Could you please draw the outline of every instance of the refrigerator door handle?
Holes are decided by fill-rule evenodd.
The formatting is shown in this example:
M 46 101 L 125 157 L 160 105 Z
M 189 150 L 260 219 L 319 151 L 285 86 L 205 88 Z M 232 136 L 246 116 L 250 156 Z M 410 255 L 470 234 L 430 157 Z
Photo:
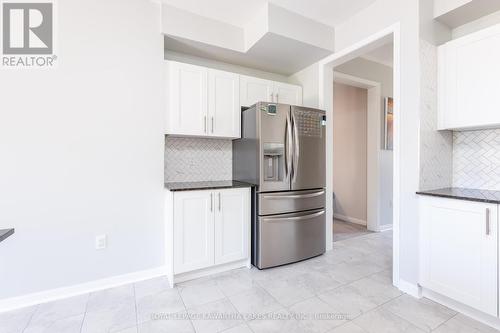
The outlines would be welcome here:
M 300 153 L 299 136 L 296 118 L 294 113 L 293 111 L 291 112 L 292 116 L 293 136 L 294 149 L 293 147 L 293 167 L 292 165 L 293 170 L 292 183 L 296 182 L 298 164 L 299 160 Z
M 292 127 L 291 122 L 289 117 L 287 115 L 286 121 L 286 125 L 285 146 L 285 177 L 287 182 L 290 178 L 291 173 L 292 169 L 292 158 L 293 154 L 292 141 Z
M 263 195 L 262 197 L 266 199 L 271 199 L 271 200 L 275 199 L 279 200 L 286 199 L 301 199 L 312 198 L 324 195 L 325 191 L 323 190 L 319 192 L 305 194 L 289 195 Z
M 272 221 L 291 221 L 306 220 L 314 218 L 322 215 L 325 214 L 325 210 L 321 210 L 321 211 L 306 215 L 289 217 L 264 217 L 263 216 L 262 221 L 274 222 Z

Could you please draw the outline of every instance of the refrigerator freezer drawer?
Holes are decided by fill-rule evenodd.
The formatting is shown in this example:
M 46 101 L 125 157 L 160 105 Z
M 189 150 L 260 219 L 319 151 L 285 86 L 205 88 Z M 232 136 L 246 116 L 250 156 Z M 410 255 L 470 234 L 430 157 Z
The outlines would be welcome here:
M 254 259 L 254 265 L 261 269 L 282 265 L 310 258 L 321 254 L 325 252 L 325 209 L 319 210 L 275 216 L 262 216 L 258 218 L 258 236 L 259 240 L 258 244 L 257 255 Z
M 293 191 L 266 193 L 259 193 L 258 196 L 259 203 L 258 207 L 259 210 L 258 215 L 269 215 L 287 213 L 308 210 L 317 209 L 325 207 L 325 189 L 315 189 L 317 190 Z

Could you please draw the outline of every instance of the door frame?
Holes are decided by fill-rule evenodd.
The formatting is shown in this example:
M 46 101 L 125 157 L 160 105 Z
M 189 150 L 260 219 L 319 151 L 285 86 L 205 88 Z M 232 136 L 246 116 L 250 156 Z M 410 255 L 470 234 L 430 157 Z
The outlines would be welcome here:
M 367 139 L 366 143 L 367 151 L 367 185 L 366 194 L 367 210 L 366 225 L 367 229 L 371 231 L 382 231 L 380 227 L 380 207 L 378 199 L 380 186 L 379 181 L 379 177 L 380 163 L 378 151 L 380 147 L 381 139 L 381 118 L 382 104 L 381 83 L 334 71 L 334 82 L 365 89 L 367 90 Z M 357 221 L 348 221 L 355 223 Z
M 393 284 L 399 288 L 400 284 L 399 272 L 400 244 L 399 240 L 400 236 L 400 135 L 400 98 L 401 82 L 400 78 L 401 68 L 400 54 L 401 50 L 400 31 L 400 23 L 396 23 L 349 46 L 325 58 L 319 62 L 319 107 L 325 109 L 327 114 L 326 163 L 327 212 L 326 219 L 330 223 L 326 223 L 326 238 L 327 250 L 331 250 L 333 246 L 333 190 L 332 186 L 333 168 L 333 120 L 333 85 L 334 67 L 349 61 L 392 41 L 394 46 L 393 51 L 394 61 L 393 65 L 394 125 L 394 131 L 393 194 Z

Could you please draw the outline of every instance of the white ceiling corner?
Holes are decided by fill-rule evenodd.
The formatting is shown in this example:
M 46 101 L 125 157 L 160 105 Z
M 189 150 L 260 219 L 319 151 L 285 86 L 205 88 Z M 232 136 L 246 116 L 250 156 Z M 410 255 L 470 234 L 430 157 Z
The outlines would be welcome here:
M 162 0 L 162 31 L 165 36 L 165 49 L 197 56 L 286 75 L 290 75 L 331 54 L 334 49 L 334 26 L 375 1 L 374 0 L 255 0 Z

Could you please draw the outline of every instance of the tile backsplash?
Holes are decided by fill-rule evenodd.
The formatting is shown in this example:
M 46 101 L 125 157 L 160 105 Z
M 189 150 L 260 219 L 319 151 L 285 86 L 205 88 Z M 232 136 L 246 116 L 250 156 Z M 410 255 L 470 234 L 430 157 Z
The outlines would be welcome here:
M 201 138 L 187 138 L 165 137 L 165 161 L 164 172 L 165 182 L 194 181 L 204 181 L 227 180 L 232 179 L 232 140 Z
M 494 190 L 500 190 L 500 129 L 493 129 L 489 130 L 482 130 L 453 132 L 453 186 L 459 187 Z

